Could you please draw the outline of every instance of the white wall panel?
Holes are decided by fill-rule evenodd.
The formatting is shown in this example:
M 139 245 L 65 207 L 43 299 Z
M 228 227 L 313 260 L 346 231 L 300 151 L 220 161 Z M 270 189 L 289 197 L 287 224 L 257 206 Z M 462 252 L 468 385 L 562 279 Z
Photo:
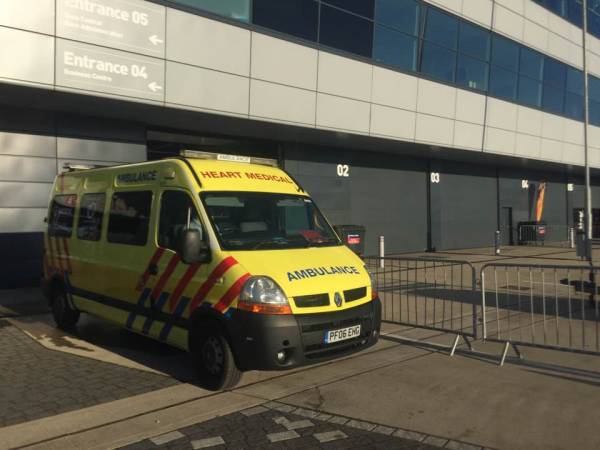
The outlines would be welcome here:
M 52 136 L 35 135 L 18 133 L 0 132 L 0 154 L 24 156 L 29 156 L 56 157 L 56 138 Z
M 249 97 L 249 79 L 247 78 L 176 63 L 167 62 L 166 102 L 245 115 L 248 115 Z
M 477 22 L 486 27 L 491 28 L 492 12 L 493 5 L 492 0 L 463 0 L 462 7 L 462 13 L 465 18 Z
M 564 38 L 565 39 L 570 40 L 571 36 L 571 29 L 572 25 L 561 17 L 555 14 L 549 12 L 548 17 L 548 24 L 547 28 L 556 34 Z
M 515 149 L 516 133 L 514 132 L 495 128 L 487 127 L 485 131 L 484 150 L 488 152 L 506 154 L 514 154 Z
M 553 15 L 545 8 L 541 6 L 530 0 L 526 0 L 528 1 L 523 2 L 523 15 L 528 19 L 548 29 L 549 16 Z
M 396 72 L 386 69 L 373 66 L 372 101 L 374 103 L 410 110 L 416 110 L 418 78 L 416 77 Z
M 494 13 L 494 29 L 499 32 L 518 40 L 523 40 L 523 36 L 524 20 L 522 16 L 508 9 L 497 4 Z
M 47 183 L 37 182 L 33 183 L 29 182 L 0 182 L 0 208 L 19 208 L 27 207 L 46 208 L 49 200 L 52 183 Z
M 585 165 L 585 156 L 584 147 L 580 145 L 576 145 L 571 143 L 563 143 L 563 157 L 562 161 L 567 164 Z
M 43 208 L 0 208 L 0 230 L 5 233 L 43 232 L 45 226 L 44 219 L 46 216 L 47 210 Z
M 525 43 L 529 46 L 546 52 L 549 47 L 548 44 L 549 35 L 548 30 L 537 24 L 528 20 L 524 20 L 524 32 L 523 39 Z
M 500 100 L 493 98 L 488 98 L 487 107 L 487 112 L 486 121 L 487 125 L 494 127 L 512 131 L 516 130 L 517 122 L 517 115 L 518 105 L 513 103 Z
M 574 121 L 576 120 L 563 119 L 564 127 L 564 134 L 563 141 L 578 145 L 583 145 L 583 137 L 584 127 L 582 122 Z
M 460 148 L 479 150 L 482 150 L 483 140 L 483 133 L 484 127 L 480 125 L 458 121 L 455 121 L 454 126 L 454 130 L 453 143 L 455 147 Z
M 447 145 L 451 146 L 453 144 L 454 120 L 423 114 L 417 114 L 416 131 L 415 137 L 417 141 L 436 144 Z
M 542 137 L 555 140 L 562 141 L 564 138 L 565 119 L 559 116 L 547 113 L 542 113 Z
M 327 93 L 365 101 L 371 101 L 371 90 L 373 65 L 371 65 L 321 51 L 319 52 L 318 73 L 318 88 L 319 92 Z
M 240 75 L 248 76 L 250 71 L 250 31 L 199 16 L 168 8 L 167 13 L 167 25 L 166 54 L 168 60 L 176 61 L 227 72 Z
M 563 143 L 561 142 L 550 139 L 542 138 L 540 155 L 542 159 L 549 160 L 558 161 L 562 161 L 563 153 Z
M 319 93 L 317 95 L 317 126 L 344 130 L 366 134 L 369 132 L 370 112 L 370 104 L 368 103 L 330 95 Z
M 496 4 L 502 6 L 521 15 L 525 14 L 524 13 L 524 9 L 526 4 L 530 2 L 529 0 L 495 0 Z
M 318 51 L 308 47 L 274 38 L 258 33 L 252 33 L 251 77 L 259 79 L 312 90 L 317 90 L 317 67 Z
M 53 34 L 55 27 L 55 0 L 0 0 L 0 25 L 14 27 L 46 34 Z
M 548 52 L 557 58 L 563 61 L 568 61 L 570 58 L 570 42 L 557 34 L 550 32 L 548 35 Z
M 0 78 L 7 78 L 18 81 L 48 84 L 53 84 L 54 80 L 54 38 L 47 36 L 0 26 Z
M 485 114 L 486 96 L 460 89 L 456 89 L 456 109 L 455 118 L 458 120 L 480 124 L 484 124 Z
M 56 172 L 56 159 L 52 158 L 30 157 L 10 156 L 0 155 L 0 180 L 5 181 L 24 181 L 47 182 L 53 182 Z
M 57 157 L 65 159 L 97 160 L 124 163 L 129 163 L 145 161 L 147 158 L 145 145 L 85 139 L 81 139 L 57 137 Z
M 258 117 L 310 125 L 315 126 L 316 92 L 255 80 L 251 80 L 250 91 L 250 115 Z
M 417 106 L 417 111 L 423 113 L 449 118 L 454 118 L 455 114 L 457 89 L 443 84 L 433 82 L 423 79 L 419 79 L 418 83 Z
M 515 148 L 515 155 L 531 158 L 537 159 L 540 155 L 541 138 L 537 136 L 533 136 L 528 134 L 516 133 Z
M 521 133 L 525 133 L 537 136 L 541 136 L 542 130 L 542 112 L 538 110 L 522 106 L 518 106 L 517 119 L 517 131 Z
M 396 137 L 405 140 L 414 140 L 415 134 L 415 129 L 416 113 L 409 111 L 373 104 L 371 110 L 371 134 Z

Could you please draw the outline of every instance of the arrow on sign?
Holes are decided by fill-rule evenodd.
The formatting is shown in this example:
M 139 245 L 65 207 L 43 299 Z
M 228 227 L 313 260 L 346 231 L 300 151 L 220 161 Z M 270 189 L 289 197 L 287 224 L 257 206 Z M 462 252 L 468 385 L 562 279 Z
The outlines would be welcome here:
M 152 44 L 156 46 L 156 45 L 163 44 L 161 43 L 165 42 L 156 35 L 153 35 L 148 38 Z
M 155 92 L 159 91 L 163 89 L 163 87 L 159 85 L 155 82 L 151 82 L 153 83 L 148 84 L 148 88 L 154 92 Z

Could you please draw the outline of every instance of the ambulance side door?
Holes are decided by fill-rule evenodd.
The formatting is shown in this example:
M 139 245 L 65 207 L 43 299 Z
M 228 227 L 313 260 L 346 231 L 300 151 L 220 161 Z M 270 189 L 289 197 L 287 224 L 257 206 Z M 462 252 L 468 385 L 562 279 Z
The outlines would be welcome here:
M 156 312 L 155 320 L 150 323 L 146 322 L 142 331 L 162 341 L 167 341 L 181 348 L 186 348 L 187 342 L 186 318 L 188 314 L 190 305 L 195 293 L 207 278 L 210 264 L 206 263 L 187 264 L 182 261 L 178 246 L 181 234 L 187 227 L 198 230 L 203 239 L 207 240 L 206 228 L 202 222 L 196 206 L 190 193 L 186 190 L 173 188 L 166 188 L 159 193 L 158 218 L 156 229 L 156 241 L 157 247 L 162 254 L 157 265 L 157 276 L 150 297 L 151 306 Z

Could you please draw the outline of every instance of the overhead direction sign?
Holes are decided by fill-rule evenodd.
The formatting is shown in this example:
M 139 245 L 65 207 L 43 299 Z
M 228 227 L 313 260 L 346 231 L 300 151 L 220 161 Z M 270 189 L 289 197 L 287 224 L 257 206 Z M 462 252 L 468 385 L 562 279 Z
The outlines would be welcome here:
M 57 36 L 66 38 L 160 57 L 165 56 L 165 7 L 140 0 L 57 0 Z

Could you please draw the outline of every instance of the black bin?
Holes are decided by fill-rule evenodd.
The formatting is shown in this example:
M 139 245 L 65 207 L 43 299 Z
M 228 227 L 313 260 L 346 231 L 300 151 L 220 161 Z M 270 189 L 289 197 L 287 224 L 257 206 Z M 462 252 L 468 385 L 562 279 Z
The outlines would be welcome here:
M 333 227 L 342 241 L 343 244 L 347 246 L 358 255 L 361 257 L 364 256 L 364 252 L 365 244 L 364 245 L 366 231 L 365 227 L 360 225 L 337 225 Z

